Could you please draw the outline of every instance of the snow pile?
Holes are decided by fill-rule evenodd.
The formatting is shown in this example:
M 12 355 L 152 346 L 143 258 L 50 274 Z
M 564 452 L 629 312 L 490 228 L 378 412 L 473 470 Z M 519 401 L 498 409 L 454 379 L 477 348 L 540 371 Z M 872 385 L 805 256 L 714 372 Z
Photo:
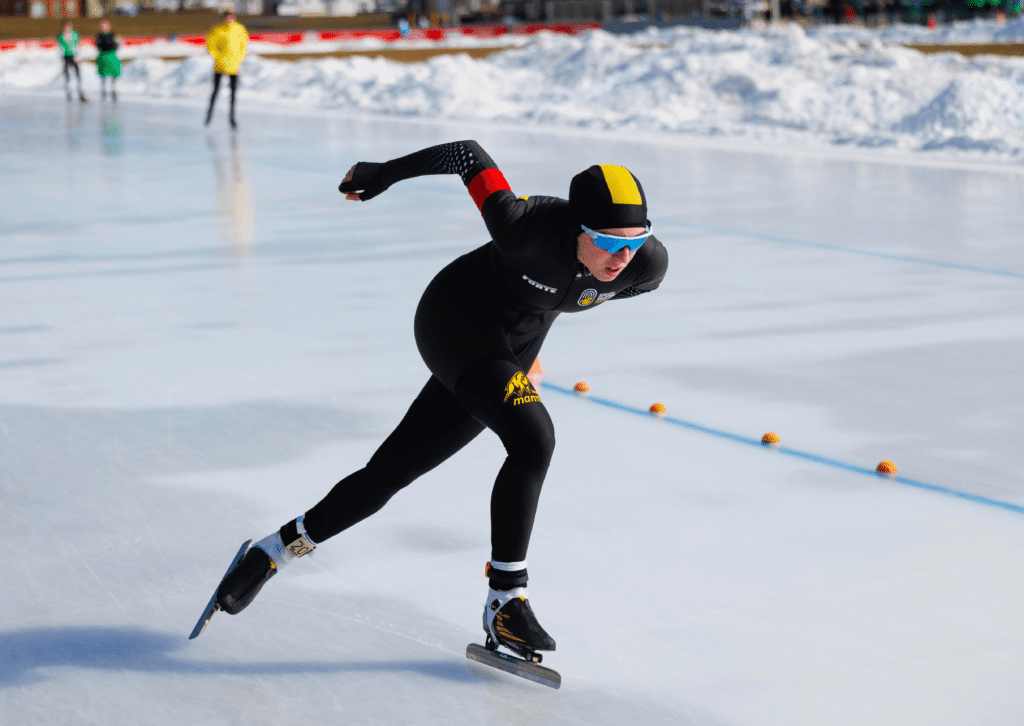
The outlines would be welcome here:
M 712 32 L 693 29 L 675 30 L 651 45 L 597 31 L 576 38 L 545 33 L 534 37 L 527 46 L 476 61 L 463 54 L 436 57 L 425 63 L 407 64 L 363 57 L 283 62 L 249 56 L 242 69 L 241 102 L 415 117 L 623 131 L 626 135 L 653 131 L 802 144 L 831 144 L 900 150 L 926 150 L 1024 160 L 1024 59 L 987 56 L 968 58 L 953 53 L 925 55 L 906 48 L 885 46 L 874 38 L 865 48 L 850 39 L 836 42 L 810 37 L 794 24 L 763 32 Z M 192 57 L 183 61 L 139 60 L 126 64 L 120 90 L 145 96 L 207 98 L 212 63 L 208 57 Z M 57 61 L 10 63 L 0 57 L 0 88 L 63 88 Z

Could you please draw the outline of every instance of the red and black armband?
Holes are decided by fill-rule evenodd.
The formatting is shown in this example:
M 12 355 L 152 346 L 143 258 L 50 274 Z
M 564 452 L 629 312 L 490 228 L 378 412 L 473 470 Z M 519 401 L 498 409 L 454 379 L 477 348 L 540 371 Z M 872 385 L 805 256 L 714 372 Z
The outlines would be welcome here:
M 467 187 L 472 198 L 481 212 L 487 198 L 496 192 L 511 189 L 495 163 L 476 141 L 467 140 L 438 145 L 385 163 L 380 171 L 385 189 L 401 179 L 434 174 L 458 174 Z
M 501 171 L 496 168 L 480 170 L 467 184 L 469 193 L 477 207 L 482 212 L 484 203 L 489 196 L 497 191 L 506 190 L 511 190 Z

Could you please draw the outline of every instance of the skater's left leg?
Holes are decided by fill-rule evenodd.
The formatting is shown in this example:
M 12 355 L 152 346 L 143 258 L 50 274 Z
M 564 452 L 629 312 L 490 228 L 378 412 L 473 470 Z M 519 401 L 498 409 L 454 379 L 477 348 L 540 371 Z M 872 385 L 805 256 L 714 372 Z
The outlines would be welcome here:
M 498 434 L 508 454 L 496 478 L 491 499 L 492 558 L 487 570 L 490 586 L 484 612 L 484 628 L 495 641 L 526 655 L 534 651 L 555 649 L 555 642 L 541 627 L 527 599 L 527 569 L 526 556 L 542 485 L 553 453 L 555 442 L 553 423 L 537 392 L 529 382 L 519 360 L 508 353 L 475 362 L 456 381 L 456 396 L 473 415 Z
M 474 416 L 497 434 L 504 445 L 507 455 L 495 480 L 491 500 L 491 521 L 492 561 L 507 562 L 525 561 L 542 486 L 555 446 L 554 425 L 537 392 L 528 381 L 518 360 L 509 354 L 475 362 L 458 378 L 455 389 L 456 397 Z
M 237 128 L 237 125 L 235 117 L 235 102 L 238 79 L 237 73 L 233 75 L 229 75 L 230 97 L 230 108 L 229 123 L 232 128 Z

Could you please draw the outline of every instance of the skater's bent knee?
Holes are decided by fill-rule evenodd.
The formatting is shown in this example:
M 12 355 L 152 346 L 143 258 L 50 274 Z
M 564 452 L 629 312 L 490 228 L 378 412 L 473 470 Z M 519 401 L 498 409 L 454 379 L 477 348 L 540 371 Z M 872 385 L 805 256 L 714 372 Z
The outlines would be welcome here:
M 510 435 L 504 442 L 507 454 L 517 465 L 535 468 L 547 468 L 553 456 L 555 444 L 553 429 L 549 434 L 533 435 Z

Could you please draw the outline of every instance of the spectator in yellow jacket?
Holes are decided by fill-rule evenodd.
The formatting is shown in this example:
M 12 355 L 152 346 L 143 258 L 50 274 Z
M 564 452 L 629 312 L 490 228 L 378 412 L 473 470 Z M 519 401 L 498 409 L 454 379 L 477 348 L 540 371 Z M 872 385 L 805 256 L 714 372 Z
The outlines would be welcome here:
M 224 14 L 224 21 L 211 29 L 206 38 L 207 47 L 215 62 L 213 82 L 213 90 L 205 123 L 210 123 L 222 75 L 228 74 L 231 92 L 229 121 L 232 128 L 237 128 L 235 116 L 235 101 L 238 69 L 246 55 L 246 47 L 249 39 L 248 34 L 244 27 L 236 21 L 233 11 L 227 10 Z

